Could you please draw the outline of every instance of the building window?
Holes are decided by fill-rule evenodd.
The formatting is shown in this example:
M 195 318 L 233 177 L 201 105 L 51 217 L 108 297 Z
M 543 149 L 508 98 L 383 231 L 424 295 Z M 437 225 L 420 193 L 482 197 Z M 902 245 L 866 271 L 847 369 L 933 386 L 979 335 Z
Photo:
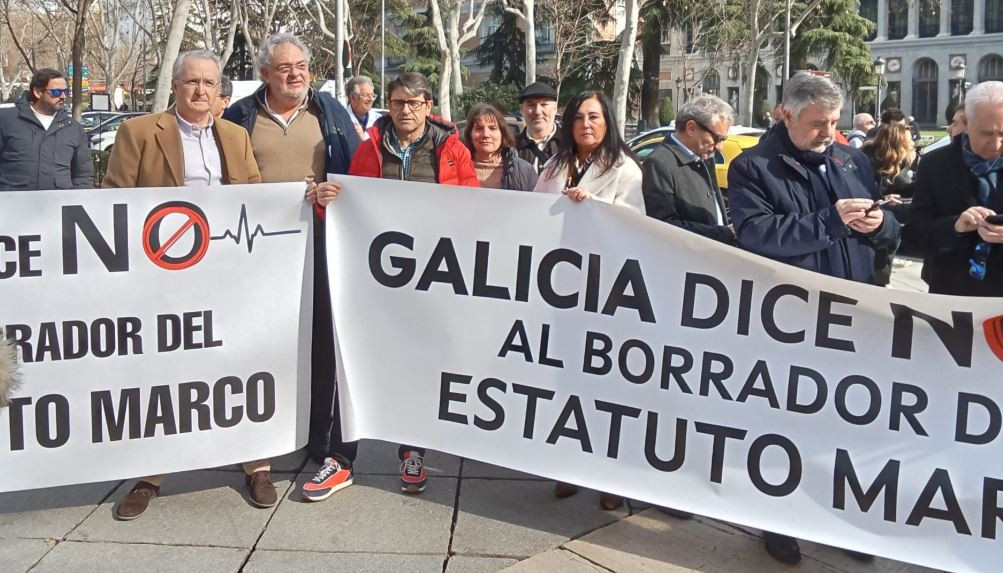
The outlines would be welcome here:
M 974 8 L 973 4 L 974 0 L 952 0 L 951 9 L 951 35 L 967 35 L 971 33 L 973 29 L 973 12 Z
M 485 43 L 486 39 L 495 33 L 500 26 L 502 21 L 502 17 L 496 14 L 487 14 L 484 18 L 484 20 L 479 32 L 480 42 Z
M 720 95 L 720 78 L 718 73 L 713 69 L 708 69 L 704 77 L 702 87 L 702 92 L 718 96 Z
M 977 79 L 979 83 L 987 81 L 1003 81 L 1003 57 L 995 54 L 990 54 L 983 57 L 978 64 L 977 75 Z
M 670 27 L 663 24 L 661 28 L 661 44 L 671 44 L 671 40 L 672 30 Z
M 1003 0 L 985 0 L 985 33 L 996 33 L 1003 32 Z
M 888 38 L 892 40 L 905 38 L 908 30 L 908 0 L 889 0 L 888 5 Z
M 727 91 L 728 91 L 728 101 L 729 105 L 733 108 L 734 114 L 736 116 L 740 115 L 740 87 L 729 87 Z
M 913 115 L 920 124 L 935 125 L 937 120 L 938 112 L 937 92 L 938 84 L 938 68 L 936 62 L 927 58 L 916 61 L 914 68 L 913 91 Z
M 921 0 L 919 4 L 920 13 L 919 16 L 919 37 L 933 37 L 939 34 L 940 28 L 940 4 L 939 0 Z
M 550 22 L 542 22 L 536 27 L 535 31 L 537 47 L 546 50 L 552 51 L 554 48 L 554 25 Z
M 685 54 L 694 53 L 694 32 L 693 28 L 691 24 L 687 24 L 685 30 Z
M 865 39 L 866 41 L 870 41 L 876 38 L 878 10 L 878 5 L 877 0 L 861 0 L 859 6 L 859 15 L 874 24 L 872 30 Z

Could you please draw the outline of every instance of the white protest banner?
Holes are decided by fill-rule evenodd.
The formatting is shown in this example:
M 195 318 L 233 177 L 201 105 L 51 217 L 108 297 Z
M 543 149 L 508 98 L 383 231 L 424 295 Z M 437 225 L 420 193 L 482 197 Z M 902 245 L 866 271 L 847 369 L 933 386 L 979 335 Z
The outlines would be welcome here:
M 642 500 L 811 540 L 956 572 L 995 570 L 1003 555 L 1003 451 L 1000 446 L 1003 361 L 1000 328 L 1001 300 L 933 296 L 856 284 L 778 264 L 595 200 L 574 204 L 564 197 L 345 178 L 343 195 L 328 209 L 328 248 L 347 434 L 414 444 Z
M 0 413 L 0 492 L 157 474 L 249 461 L 292 451 L 305 444 L 309 405 L 309 363 L 312 275 L 311 209 L 302 200 L 303 183 L 227 187 L 222 189 L 190 188 L 0 192 L 0 327 L 18 349 L 22 386 L 11 405 Z

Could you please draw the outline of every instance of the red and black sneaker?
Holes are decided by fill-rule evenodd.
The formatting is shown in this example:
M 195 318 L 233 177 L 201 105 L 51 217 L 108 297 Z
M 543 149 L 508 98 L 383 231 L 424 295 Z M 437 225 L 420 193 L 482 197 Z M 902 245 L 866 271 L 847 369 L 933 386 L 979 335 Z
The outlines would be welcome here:
M 324 463 L 310 481 L 304 484 L 301 492 L 304 500 L 313 502 L 325 500 L 336 492 L 353 484 L 354 474 L 351 467 L 345 467 L 334 458 L 329 457 L 325 459 Z
M 404 454 L 404 458 L 400 467 L 401 485 L 402 492 L 407 493 L 420 493 L 425 490 L 427 483 L 427 475 L 423 463 L 423 457 L 418 451 L 409 451 Z

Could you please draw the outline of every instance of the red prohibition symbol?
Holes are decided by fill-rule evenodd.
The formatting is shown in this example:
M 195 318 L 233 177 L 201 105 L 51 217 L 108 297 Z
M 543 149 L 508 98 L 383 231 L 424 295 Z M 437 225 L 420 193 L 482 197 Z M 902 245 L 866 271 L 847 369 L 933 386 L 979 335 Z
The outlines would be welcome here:
M 210 235 L 208 222 L 204 212 L 196 205 L 181 200 L 160 204 L 150 212 L 145 221 L 143 231 L 143 246 L 145 254 L 156 265 L 167 270 L 182 270 L 197 264 L 207 252 Z M 167 216 L 176 214 L 185 218 L 184 223 L 165 241 L 161 241 L 160 228 L 163 221 Z M 179 240 L 189 234 L 193 237 L 192 245 L 188 252 L 173 256 L 167 253 Z

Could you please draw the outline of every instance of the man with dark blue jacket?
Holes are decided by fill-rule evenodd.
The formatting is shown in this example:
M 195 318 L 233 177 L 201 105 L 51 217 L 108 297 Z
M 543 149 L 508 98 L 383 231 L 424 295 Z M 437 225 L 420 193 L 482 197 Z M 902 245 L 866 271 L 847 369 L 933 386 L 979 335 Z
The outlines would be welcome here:
M 71 119 L 63 108 L 63 103 L 68 93 L 66 78 L 59 71 L 45 68 L 35 72 L 30 82 L 28 90 L 13 108 L 0 110 L 0 191 L 13 190 L 79 189 L 92 187 L 93 168 L 87 138 L 81 125 Z
M 252 148 L 263 182 L 308 181 L 305 199 L 313 204 L 320 193 L 340 193 L 340 183 L 327 180 L 328 174 L 345 175 L 360 141 L 348 111 L 329 94 L 311 89 L 309 67 L 311 52 L 297 37 L 286 33 L 276 33 L 263 41 L 258 54 L 258 63 L 264 84 L 253 95 L 234 102 L 224 114 L 223 118 L 243 126 L 250 135 Z M 357 442 L 345 443 L 342 438 L 336 382 L 332 317 L 327 270 L 323 219 L 316 218 L 314 230 L 314 286 L 312 352 L 312 384 L 309 449 L 312 458 L 322 465 L 313 479 L 305 485 L 301 495 L 308 501 L 320 501 L 353 484 L 351 464 L 357 454 Z
M 892 244 L 898 239 L 900 228 L 893 215 L 876 206 L 877 192 L 869 161 L 858 150 L 833 142 L 842 106 L 842 92 L 829 79 L 800 72 L 788 82 L 783 95 L 783 119 L 766 139 L 733 160 L 728 176 L 730 204 L 739 246 L 755 253 L 805 269 L 840 278 L 872 284 L 875 278 L 874 259 L 875 248 Z M 792 564 L 800 560 L 800 549 L 796 538 L 764 531 L 763 536 L 767 552 L 780 561 Z
M 894 244 L 899 234 L 899 226 L 894 217 L 880 208 L 871 209 L 879 196 L 868 160 L 859 151 L 834 142 L 835 128 L 842 107 L 842 93 L 829 79 L 804 73 L 792 78 L 784 93 L 784 120 L 765 141 L 736 157 L 729 171 L 729 199 L 739 245 L 752 252 L 805 269 L 845 279 L 874 284 L 874 247 Z

